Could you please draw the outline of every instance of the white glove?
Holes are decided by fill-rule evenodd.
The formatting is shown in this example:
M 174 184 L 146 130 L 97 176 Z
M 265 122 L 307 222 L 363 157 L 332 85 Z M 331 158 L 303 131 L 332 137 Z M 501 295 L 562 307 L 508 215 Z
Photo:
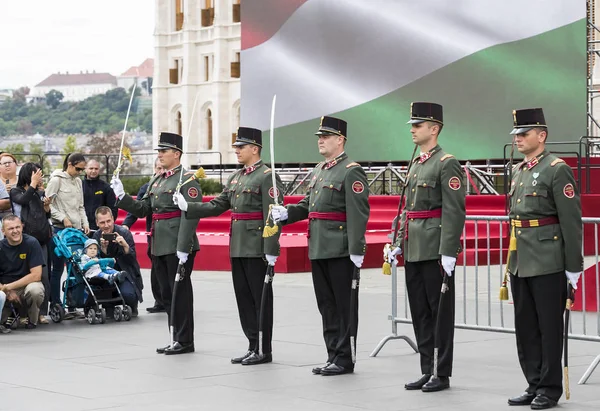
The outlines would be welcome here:
M 177 251 L 176 254 L 179 260 L 179 263 L 183 265 L 184 264 L 187 262 L 188 256 L 190 254 L 183 252 Z
M 568 280 L 574 289 L 577 290 L 577 284 L 582 273 L 583 272 L 573 272 L 565 271 L 566 277 L 567 275 Z
M 181 210 L 185 212 L 188 208 L 188 204 L 183 195 L 179 192 L 178 192 L 173 195 L 173 201 L 179 208 Z
M 398 255 L 402 255 L 402 249 L 399 247 L 397 247 L 390 251 L 389 256 L 390 262 L 395 261 L 397 265 L 398 264 L 398 260 L 396 256 Z
M 448 277 L 451 277 L 456 263 L 456 257 L 454 257 L 446 256 L 442 255 L 441 260 L 442 266 Z
M 353 263 L 354 263 L 357 268 L 361 268 L 362 264 L 364 260 L 364 255 L 352 255 L 351 253 L 350 258 Z
M 125 193 L 122 182 L 121 181 L 118 177 L 114 176 L 113 177 L 110 184 L 116 197 L 120 200 L 124 197 Z
M 283 206 L 273 206 L 272 211 L 271 209 L 271 214 L 274 222 L 277 223 L 281 221 L 284 221 L 288 219 L 288 213 L 287 209 Z
M 265 254 L 266 259 L 268 263 L 269 264 L 267 265 L 274 266 L 276 262 L 278 257 L 273 255 Z

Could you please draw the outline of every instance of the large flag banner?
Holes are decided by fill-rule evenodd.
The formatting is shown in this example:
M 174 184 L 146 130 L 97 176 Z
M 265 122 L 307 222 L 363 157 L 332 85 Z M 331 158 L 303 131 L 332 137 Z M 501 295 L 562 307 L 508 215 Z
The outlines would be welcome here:
M 410 127 L 407 123 L 411 101 L 431 101 L 444 105 L 444 125 L 439 141 L 446 151 L 461 159 L 502 158 L 504 145 L 510 143 L 513 109 L 543 106 L 549 128 L 549 141 L 576 141 L 586 133 L 586 0 L 572 0 L 254 0 L 243 2 L 242 14 L 241 93 L 241 125 L 268 130 L 271 99 L 277 93 L 275 142 L 277 162 L 320 162 L 315 133 L 322 115 L 338 116 L 348 121 L 347 152 L 358 162 L 408 160 L 412 151 Z

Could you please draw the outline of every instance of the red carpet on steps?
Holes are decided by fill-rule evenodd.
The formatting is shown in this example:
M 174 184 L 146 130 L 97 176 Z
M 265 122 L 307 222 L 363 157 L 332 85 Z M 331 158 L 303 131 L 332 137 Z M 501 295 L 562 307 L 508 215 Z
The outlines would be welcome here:
M 194 268 L 198 270 L 230 271 L 228 236 L 231 214 L 227 212 L 221 216 L 202 219 L 196 231 L 202 248 L 196 258 Z M 391 223 L 397 212 L 399 196 L 370 196 L 371 213 L 367 229 L 367 251 L 364 268 L 380 267 L 382 263 L 382 248 L 389 240 L 388 235 L 390 231 Z M 466 247 L 464 255 L 459 255 L 458 261 L 460 265 L 465 257 L 468 265 L 486 265 L 488 261 L 488 237 L 490 260 L 491 264 L 498 264 L 500 257 L 500 224 L 496 222 L 489 223 L 489 237 L 487 222 L 480 221 L 476 226 L 475 222 L 467 222 L 465 230 Z M 310 270 L 310 263 L 307 257 L 307 240 L 306 236 L 307 220 L 283 227 L 281 239 L 281 254 L 276 265 L 276 271 L 280 273 L 305 272 Z M 505 196 L 480 195 L 467 196 L 467 215 L 505 215 Z M 138 259 L 142 268 L 150 268 L 150 263 L 145 252 L 146 248 L 145 219 L 140 219 L 130 228 L 134 235 L 138 251 Z M 582 200 L 584 216 L 600 216 L 600 195 L 585 195 Z M 586 254 L 594 253 L 593 226 L 585 229 Z M 502 254 L 506 255 L 509 233 L 508 227 L 505 222 L 502 226 Z M 284 204 L 298 203 L 303 196 L 287 196 Z M 126 214 L 120 209 L 117 222 L 121 222 Z M 475 241 L 476 227 L 479 241 Z M 208 201 L 214 197 L 207 197 L 203 200 Z

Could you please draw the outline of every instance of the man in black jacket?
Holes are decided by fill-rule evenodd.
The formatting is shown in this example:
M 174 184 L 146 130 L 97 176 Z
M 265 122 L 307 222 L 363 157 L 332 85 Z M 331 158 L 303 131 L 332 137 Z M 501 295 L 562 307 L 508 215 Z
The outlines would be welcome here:
M 95 211 L 101 206 L 107 206 L 112 209 L 113 216 L 117 216 L 118 208 L 115 206 L 116 202 L 116 198 L 112 189 L 107 181 L 99 179 L 100 165 L 97 160 L 92 159 L 87 162 L 86 170 L 86 176 L 83 183 L 84 206 L 88 221 L 92 230 L 97 230 L 98 227 L 95 221 Z
M 114 217 L 109 207 L 101 206 L 96 211 L 95 216 L 95 220 L 99 228 L 92 237 L 100 243 L 100 258 L 113 258 L 116 260 L 115 269 L 119 271 L 126 271 L 128 275 L 123 282 L 118 284 L 126 304 L 132 308 L 133 316 L 137 316 L 138 312 L 137 305 L 143 300 L 142 296 L 143 282 L 139 264 L 136 257 L 136 252 L 135 245 L 132 234 L 126 229 L 114 223 Z M 113 239 L 107 241 L 103 238 L 103 234 L 115 234 Z
M 151 289 L 155 302 L 153 306 L 146 308 L 146 312 L 153 313 L 165 312 L 164 304 L 163 304 L 160 292 L 160 288 L 155 271 L 153 266 L 151 266 L 151 272 L 150 276 L 151 282 Z M 129 230 L 138 219 L 139 218 L 128 212 L 124 220 L 123 219 L 122 227 Z M 154 176 L 161 174 L 164 170 L 157 157 L 154 166 Z M 149 182 L 140 187 L 136 198 L 141 199 L 145 195 L 149 185 Z M 147 235 L 147 241 L 148 245 L 147 250 L 147 254 L 151 262 L 152 260 L 151 243 L 151 236 Z M 146 232 L 150 234 L 152 223 L 152 216 L 150 215 L 146 217 Z

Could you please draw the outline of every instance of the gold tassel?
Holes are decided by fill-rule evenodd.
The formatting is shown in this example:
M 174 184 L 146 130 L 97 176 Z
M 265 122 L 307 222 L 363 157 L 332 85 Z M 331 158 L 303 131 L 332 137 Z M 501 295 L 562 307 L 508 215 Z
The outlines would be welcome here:
M 196 171 L 194 175 L 196 178 L 197 179 L 202 179 L 206 177 L 206 174 L 204 169 L 202 168 L 204 167 L 199 167 Z
M 502 301 L 507 301 L 509 298 L 509 293 L 507 285 L 509 279 L 508 272 L 508 267 L 509 265 L 511 252 L 517 250 L 517 242 L 515 234 L 515 228 L 513 225 L 511 232 L 509 244 L 509 248 L 508 252 L 507 259 L 504 276 L 502 284 L 500 288 L 499 299 Z
M 126 146 L 124 146 L 122 152 L 123 159 L 125 159 L 132 163 L 133 159 L 132 157 L 130 148 Z
M 384 262 L 382 267 L 382 271 L 384 275 L 391 275 L 391 265 L 388 259 L 391 248 L 390 244 L 385 244 L 383 252 L 383 256 Z
M 384 275 L 391 275 L 391 266 L 389 262 L 385 261 L 383 264 L 382 269 Z
M 271 237 L 277 234 L 279 230 L 279 228 L 277 224 L 273 222 L 273 226 L 269 226 L 268 222 L 271 216 L 271 212 L 273 205 L 272 203 L 269 207 L 269 211 L 268 214 L 263 231 L 263 238 L 266 238 Z

